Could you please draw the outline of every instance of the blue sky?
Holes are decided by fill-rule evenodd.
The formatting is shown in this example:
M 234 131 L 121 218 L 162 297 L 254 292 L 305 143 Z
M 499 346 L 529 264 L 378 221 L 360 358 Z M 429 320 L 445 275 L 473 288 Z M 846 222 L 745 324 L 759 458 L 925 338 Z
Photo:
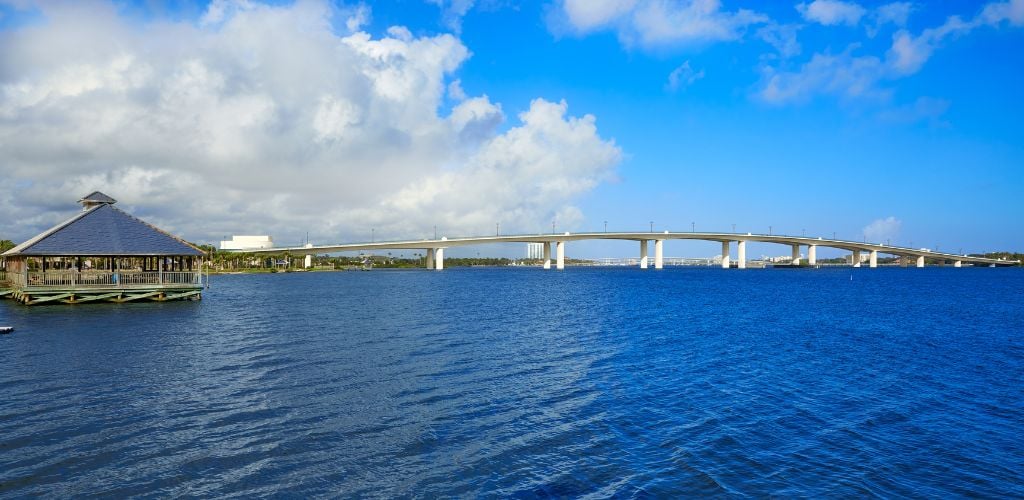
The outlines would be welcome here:
M 7 59 L 0 68 L 1 99 L 0 144 L 16 151 L 4 163 L 19 187 L 0 188 L 0 204 L 36 213 L 0 224 L 0 236 L 22 239 L 60 218 L 69 198 L 106 186 L 131 209 L 192 239 L 209 242 L 231 233 L 272 233 L 278 241 L 292 241 L 309 231 L 318 242 L 360 240 L 369 227 L 384 238 L 420 237 L 434 225 L 453 235 L 490 231 L 496 222 L 516 233 L 549 230 L 552 219 L 564 230 L 645 229 L 652 220 L 658 229 L 736 230 L 878 239 L 943 249 L 973 251 L 1024 249 L 1024 131 L 1024 2 L 767 2 L 555 1 L 404 1 L 357 4 L 227 2 L 93 6 L 72 16 L 85 28 L 61 23 L 61 7 L 0 3 L 0 43 L 12 54 L 25 49 L 32 37 L 67 36 L 68 44 Z M 210 151 L 182 156 L 154 131 L 115 148 L 109 138 L 140 127 L 123 116 L 159 114 L 168 97 L 166 84 L 146 83 L 152 74 L 180 75 L 198 59 L 205 75 L 218 74 L 211 101 L 179 120 L 200 120 L 219 140 L 195 142 Z M 318 39 L 326 48 L 363 33 L 366 46 L 348 42 L 364 58 L 382 39 L 410 45 L 443 39 L 452 44 L 441 52 L 367 61 L 308 52 L 310 46 L 288 45 L 310 30 L 290 31 L 310 19 L 329 22 L 329 32 Z M 372 88 L 402 88 L 385 102 L 418 112 L 384 127 L 402 134 L 364 137 L 357 127 L 375 127 L 368 111 L 384 104 L 351 89 L 367 85 L 345 76 L 356 67 L 374 67 Z M 22 150 L 21 132 L 46 130 L 55 137 L 76 133 L 86 122 L 62 119 L 85 101 L 104 110 L 96 122 L 109 125 L 109 132 Z M 17 101 L 15 90 L 50 85 L 71 73 L 101 82 L 63 96 Z M 256 147 L 245 146 L 249 132 L 218 135 L 230 117 L 249 116 L 256 109 L 273 109 Z M 258 93 L 229 90 L 273 87 L 276 75 L 289 70 L 311 83 Z M 594 243 L 577 250 L 588 257 L 631 252 L 620 245 Z M 108 42 L 78 50 L 74 37 L 90 37 L 90 27 L 110 34 Z M 201 198 L 189 207 L 169 207 L 174 189 Z M 260 157 L 235 166 L 232 150 L 262 149 Z M 307 110 L 313 125 L 311 133 L 282 117 L 302 115 Z M 669 254 L 711 254 L 713 245 L 693 245 Z M 66 148 L 90 161 L 53 157 Z M 274 45 L 296 49 L 283 59 L 272 54 Z M 107 116 L 107 109 L 123 104 L 133 111 Z M 319 184 L 344 185 L 335 197 Z M 458 122 L 457 129 L 441 134 L 436 126 Z M 138 97 L 147 92 L 164 96 L 155 102 Z M 237 64 L 240 53 L 253 59 L 253 65 Z M 291 181 L 306 174 L 323 183 Z M 410 63 L 422 77 L 408 81 Z M 210 102 L 225 106 L 219 115 L 210 110 Z M 143 125 L 161 131 L 181 125 Z M 307 104 L 291 93 L 312 95 Z

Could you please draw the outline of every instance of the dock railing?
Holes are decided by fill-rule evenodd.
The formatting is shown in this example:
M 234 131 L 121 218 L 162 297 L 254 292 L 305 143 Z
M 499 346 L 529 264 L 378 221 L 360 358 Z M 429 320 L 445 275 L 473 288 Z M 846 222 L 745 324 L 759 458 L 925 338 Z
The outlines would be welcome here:
M 144 288 L 177 288 L 182 286 L 201 287 L 201 273 L 197 271 L 180 272 L 138 271 L 119 271 L 115 272 L 103 271 L 48 271 L 46 272 L 10 273 L 11 285 L 16 288 L 24 289 L 39 288 L 108 288 L 121 289 Z

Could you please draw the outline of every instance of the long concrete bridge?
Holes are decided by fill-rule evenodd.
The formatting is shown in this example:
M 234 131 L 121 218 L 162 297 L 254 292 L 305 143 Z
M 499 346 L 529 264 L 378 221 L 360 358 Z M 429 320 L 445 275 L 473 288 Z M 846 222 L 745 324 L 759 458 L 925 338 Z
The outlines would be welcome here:
M 916 267 L 924 267 L 926 258 L 961 267 L 964 263 L 988 266 L 1006 266 L 1019 264 L 1014 261 L 968 256 L 873 243 L 812 237 L 742 233 L 680 232 L 659 232 L 609 232 L 563 233 L 449 238 L 341 244 L 329 245 L 252 249 L 234 251 L 257 254 L 286 253 L 298 256 L 353 251 L 396 250 L 423 250 L 426 255 L 426 267 L 439 270 L 444 269 L 444 250 L 448 248 L 498 243 L 541 243 L 544 249 L 543 268 L 551 269 L 552 246 L 554 246 L 555 269 L 565 269 L 565 246 L 567 242 L 590 240 L 625 240 L 639 242 L 639 268 L 647 269 L 649 262 L 649 242 L 654 241 L 653 268 L 660 269 L 664 266 L 663 249 L 666 240 L 694 240 L 720 242 L 722 246 L 721 267 L 731 268 L 731 247 L 735 242 L 737 267 L 741 269 L 746 267 L 746 243 L 751 242 L 773 243 L 790 246 L 792 250 L 792 263 L 801 263 L 801 248 L 806 247 L 807 265 L 817 265 L 817 248 L 822 247 L 835 248 L 852 252 L 852 267 L 861 267 L 863 254 L 868 254 L 867 265 L 872 268 L 877 267 L 879 253 L 914 260 Z

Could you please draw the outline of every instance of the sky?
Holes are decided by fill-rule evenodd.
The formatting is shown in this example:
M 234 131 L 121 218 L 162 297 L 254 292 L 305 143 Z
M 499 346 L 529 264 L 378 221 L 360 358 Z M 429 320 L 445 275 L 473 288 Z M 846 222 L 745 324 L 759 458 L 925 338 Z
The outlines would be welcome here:
M 80 2 L 0 0 L 0 238 L 20 242 L 75 213 L 77 198 L 97 189 L 119 200 L 119 207 L 191 241 L 211 244 L 231 234 L 270 234 L 279 245 L 346 242 L 450 236 L 605 230 L 728 231 L 821 236 L 968 252 L 1024 249 L 1024 0 L 944 2 L 577 0 L 400 0 L 368 2 L 217 0 L 210 2 Z M 635 243 L 593 242 L 570 245 L 570 257 L 632 256 Z M 667 256 L 710 256 L 720 251 L 714 243 L 670 242 Z M 749 254 L 787 255 L 788 249 L 771 246 L 748 249 Z M 518 247 L 464 252 L 523 253 Z

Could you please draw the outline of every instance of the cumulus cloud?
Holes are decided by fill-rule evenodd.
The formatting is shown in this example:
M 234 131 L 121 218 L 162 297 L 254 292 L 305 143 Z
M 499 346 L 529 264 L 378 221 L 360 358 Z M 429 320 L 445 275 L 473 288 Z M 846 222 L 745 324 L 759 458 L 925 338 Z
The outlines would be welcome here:
M 804 19 L 827 26 L 843 24 L 853 26 L 857 24 L 867 11 L 857 3 L 838 0 L 815 0 L 809 3 L 800 3 L 796 7 Z
M 817 95 L 834 95 L 844 99 L 885 96 L 889 93 L 880 82 L 898 79 L 917 73 L 931 57 L 933 53 L 947 41 L 967 34 L 980 27 L 1007 24 L 1014 26 L 1024 25 L 1024 0 L 1008 0 L 986 4 L 977 15 L 967 21 L 957 15 L 948 17 L 944 23 L 936 27 L 927 29 L 916 35 L 903 28 L 892 35 L 892 44 L 883 57 L 871 55 L 853 55 L 861 46 L 853 44 L 840 54 L 818 53 L 797 69 L 788 71 L 769 66 L 762 66 L 762 81 L 756 94 L 759 99 L 765 102 L 777 104 L 807 100 Z
M 902 222 L 894 216 L 890 216 L 885 218 L 874 220 L 862 229 L 863 236 L 870 242 L 884 242 L 888 239 L 893 239 L 898 236 L 902 226 Z
M 695 0 L 681 1 L 659 0 L 562 0 L 558 5 L 553 28 L 557 31 L 566 31 L 577 34 L 585 34 L 597 31 L 608 30 L 614 31 L 623 43 L 630 46 L 638 45 L 647 48 L 679 44 L 686 44 L 733 40 L 740 38 L 748 26 L 769 22 L 767 16 L 745 9 L 729 11 L 723 9 L 719 0 Z
M 359 11 L 343 10 L 324 2 L 269 5 L 243 1 L 211 3 L 202 23 L 157 21 L 142 24 L 120 14 L 114 5 L 43 4 L 39 22 L 0 33 L 0 167 L 4 180 L 0 187 L 0 234 L 13 239 L 25 238 L 70 214 L 75 199 L 94 189 L 103 190 L 146 219 L 198 241 L 214 241 L 227 234 L 270 233 L 279 241 L 297 240 L 307 231 L 319 240 L 344 240 L 373 228 L 384 237 L 423 237 L 435 223 L 446 234 L 486 232 L 499 220 L 510 230 L 533 230 L 556 214 L 578 214 L 572 200 L 612 175 L 622 153 L 612 141 L 600 138 L 593 115 L 573 116 L 565 103 L 535 99 L 508 131 L 501 131 L 505 113 L 486 96 L 466 96 L 444 113 L 454 74 L 470 53 L 458 38 L 447 34 L 415 37 L 401 27 L 378 39 L 362 32 L 336 33 Z
M 689 59 L 676 68 L 669 74 L 666 89 L 673 91 L 684 89 L 705 76 L 705 72 L 703 69 L 696 71 L 691 67 Z

